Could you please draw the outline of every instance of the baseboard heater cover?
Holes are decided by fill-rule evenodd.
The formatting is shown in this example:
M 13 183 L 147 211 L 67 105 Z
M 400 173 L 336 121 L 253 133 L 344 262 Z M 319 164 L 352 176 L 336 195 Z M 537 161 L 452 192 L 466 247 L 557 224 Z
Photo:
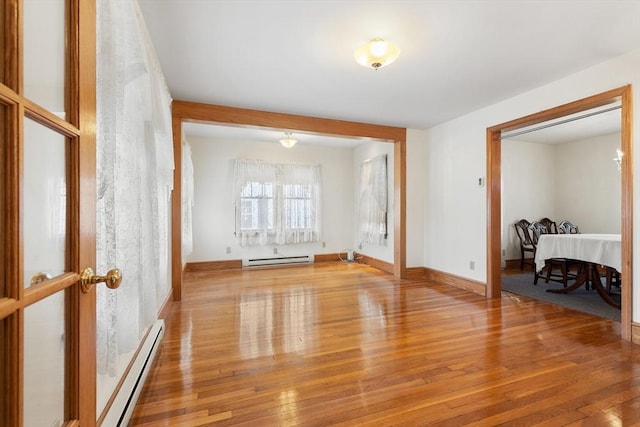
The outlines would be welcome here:
M 101 425 L 104 426 L 127 426 L 133 413 L 135 406 L 160 344 L 164 335 L 164 320 L 159 319 L 151 328 L 139 352 L 118 392 Z
M 285 265 L 305 264 L 309 264 L 314 262 L 314 255 L 302 255 L 298 256 L 294 256 L 265 258 L 259 258 L 243 259 L 242 264 L 243 268 Z

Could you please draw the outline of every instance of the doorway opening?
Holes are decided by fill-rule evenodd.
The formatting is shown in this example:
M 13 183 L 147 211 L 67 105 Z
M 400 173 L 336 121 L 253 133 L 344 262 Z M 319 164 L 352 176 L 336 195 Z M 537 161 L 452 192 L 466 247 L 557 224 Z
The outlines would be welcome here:
M 502 203 L 501 184 L 502 179 L 501 146 L 503 133 L 514 131 L 596 108 L 621 104 L 621 152 L 630 154 L 632 150 L 631 129 L 631 115 L 632 109 L 631 86 L 628 85 L 599 94 L 488 128 L 487 135 L 487 298 L 497 298 L 501 296 Z M 632 311 L 631 291 L 633 286 L 632 279 L 632 234 L 633 228 L 632 179 L 633 173 L 631 155 L 622 156 L 621 168 L 621 280 L 623 284 L 621 300 L 621 338 L 631 341 Z
M 361 138 L 392 142 L 394 146 L 394 173 L 393 177 L 394 195 L 393 254 L 394 252 L 393 274 L 400 278 L 406 277 L 406 227 L 405 223 L 406 197 L 406 128 L 401 128 L 302 116 L 180 101 L 174 101 L 172 105 L 173 121 L 174 156 L 175 165 L 174 176 L 174 187 L 172 199 L 172 285 L 174 302 L 181 300 L 183 281 L 181 219 L 181 200 L 182 122 L 221 124 L 244 127 L 254 127 L 279 130 L 286 129 L 290 131 L 351 138 Z

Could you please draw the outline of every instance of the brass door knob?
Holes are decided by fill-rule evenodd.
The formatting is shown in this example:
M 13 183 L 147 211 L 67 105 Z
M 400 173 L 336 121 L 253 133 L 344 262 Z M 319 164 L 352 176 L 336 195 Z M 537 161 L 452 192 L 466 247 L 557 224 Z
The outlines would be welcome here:
M 122 280 L 122 276 L 120 270 L 116 268 L 116 269 L 109 270 L 105 276 L 96 275 L 89 266 L 82 271 L 80 278 L 81 291 L 84 293 L 90 292 L 94 284 L 104 282 L 109 289 L 114 289 L 118 288 Z

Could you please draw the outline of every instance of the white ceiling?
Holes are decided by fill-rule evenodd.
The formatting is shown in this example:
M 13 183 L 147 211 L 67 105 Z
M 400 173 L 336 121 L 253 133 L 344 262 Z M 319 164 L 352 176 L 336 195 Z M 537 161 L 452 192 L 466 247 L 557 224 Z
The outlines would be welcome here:
M 173 99 L 419 129 L 425 129 L 516 95 L 640 47 L 640 0 L 548 1 L 402 1 L 337 1 L 139 0 Z M 354 49 L 373 37 L 382 37 L 397 44 L 403 52 L 397 62 L 377 71 L 359 66 L 351 56 Z

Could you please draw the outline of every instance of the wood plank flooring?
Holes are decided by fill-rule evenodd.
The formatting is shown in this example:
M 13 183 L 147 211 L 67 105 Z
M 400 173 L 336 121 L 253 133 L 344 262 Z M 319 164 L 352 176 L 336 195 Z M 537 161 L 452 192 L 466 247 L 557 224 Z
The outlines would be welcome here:
M 169 426 L 232 425 L 261 426 L 393 425 L 412 426 L 531 426 L 640 426 L 640 346 L 621 341 L 619 323 L 506 293 L 496 301 L 446 285 L 426 281 L 402 280 L 360 264 L 327 263 L 289 268 L 235 271 L 195 272 L 188 275 L 183 301 L 174 305 L 166 324 L 166 333 L 159 354 L 139 400 L 130 426 Z

